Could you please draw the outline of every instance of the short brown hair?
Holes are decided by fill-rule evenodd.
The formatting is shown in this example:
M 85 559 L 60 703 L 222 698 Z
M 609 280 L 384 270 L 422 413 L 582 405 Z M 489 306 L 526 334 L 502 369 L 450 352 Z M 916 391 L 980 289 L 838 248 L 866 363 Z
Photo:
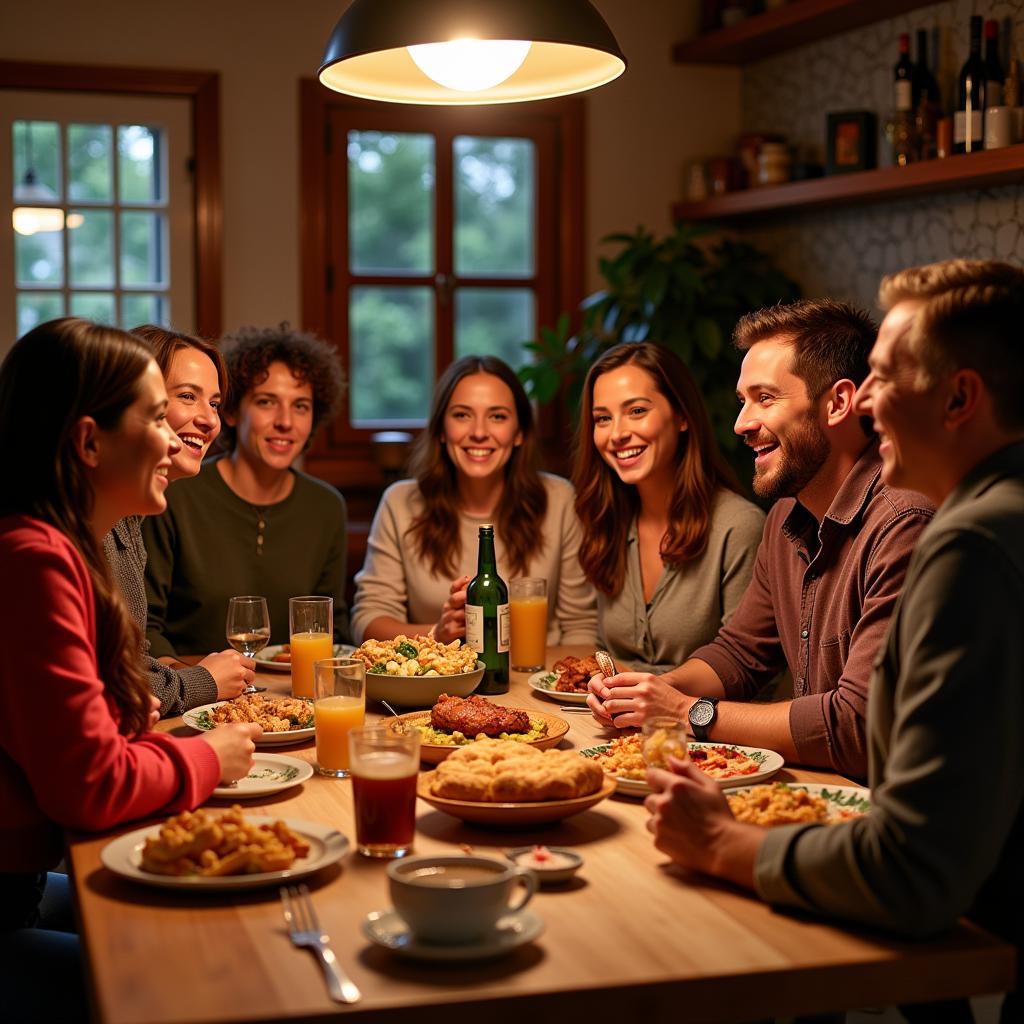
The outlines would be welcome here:
M 205 354 L 215 366 L 222 402 L 226 401 L 229 388 L 227 372 L 223 356 L 216 345 L 192 335 L 167 329 L 153 324 L 143 324 L 132 329 L 130 333 L 146 342 L 152 350 L 153 356 L 166 380 L 175 353 L 186 348 L 192 348 Z
M 767 307 L 747 314 L 740 319 L 734 331 L 734 345 L 744 352 L 758 342 L 781 337 L 793 345 L 795 352 L 794 372 L 804 381 L 809 397 L 814 401 L 839 380 L 848 379 L 858 386 L 865 380 L 869 372 L 868 357 L 877 333 L 877 326 L 867 313 L 849 304 L 829 299 L 799 301 Z
M 230 382 L 230 389 L 222 410 L 223 427 L 221 436 L 229 449 L 233 449 L 236 437 L 235 429 L 226 420 L 227 416 L 236 416 L 242 399 L 251 390 L 266 379 L 272 362 L 281 362 L 287 366 L 295 377 L 309 384 L 313 392 L 313 421 L 308 446 L 320 425 L 337 414 L 343 398 L 345 382 L 339 354 L 334 346 L 310 333 L 293 330 L 286 321 L 275 327 L 264 328 L 246 327 L 224 337 L 225 356 Z
M 1020 336 L 1024 322 L 1024 270 L 1000 261 L 954 259 L 904 270 L 884 278 L 880 290 L 880 304 L 887 310 L 903 300 L 922 300 L 924 304 L 911 329 L 908 341 L 930 384 L 941 374 L 968 367 L 978 372 L 991 396 L 994 417 L 1001 428 L 1014 431 L 1024 427 L 1024 347 Z

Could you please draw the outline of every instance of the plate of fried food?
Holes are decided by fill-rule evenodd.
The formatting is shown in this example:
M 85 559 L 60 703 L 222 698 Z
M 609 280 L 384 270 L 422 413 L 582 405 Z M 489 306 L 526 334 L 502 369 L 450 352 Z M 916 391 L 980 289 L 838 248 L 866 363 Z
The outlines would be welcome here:
M 579 758 L 574 751 L 544 750 L 507 740 L 481 739 L 455 750 L 433 770 L 421 774 L 417 781 L 417 795 L 435 808 L 468 822 L 505 827 L 534 825 L 557 821 L 589 809 L 615 791 L 615 780 L 606 776 L 594 762 Z
M 204 732 L 222 725 L 236 723 L 255 723 L 261 725 L 264 733 L 254 741 L 257 747 L 275 746 L 313 740 L 315 733 L 313 702 L 304 699 L 291 697 L 267 697 L 262 694 L 243 694 L 234 699 L 197 707 L 185 712 L 182 717 L 186 724 L 197 731 Z
M 280 645 L 269 645 L 255 655 L 254 660 L 259 670 L 291 673 L 291 655 L 289 643 Z M 355 648 L 348 644 L 337 644 L 333 646 L 332 657 L 344 657 L 351 656 Z
M 814 783 L 776 783 L 746 787 L 733 790 L 727 794 L 729 806 L 738 821 L 770 827 L 787 824 L 809 823 L 837 824 L 867 814 L 871 807 L 869 790 L 860 787 Z
M 781 755 L 771 750 L 728 744 L 692 742 L 687 744 L 688 758 L 723 788 L 744 785 L 771 777 L 783 767 L 785 762 Z M 624 795 L 642 797 L 651 792 L 645 778 L 648 765 L 642 747 L 644 738 L 639 732 L 617 737 L 609 743 L 593 746 L 579 751 L 579 755 L 596 761 L 605 772 L 616 779 L 618 792 Z M 655 755 L 654 766 L 662 766 Z
M 537 672 L 530 676 L 528 682 L 531 688 L 545 696 L 566 704 L 586 704 L 589 678 L 601 670 L 594 656 L 583 657 L 567 656 L 556 662 L 550 671 Z
M 352 654 L 366 665 L 366 697 L 371 700 L 386 701 L 393 706 L 408 708 L 428 708 L 435 704 L 441 692 L 462 698 L 468 696 L 475 690 L 483 676 L 485 668 L 476 651 L 457 639 L 445 644 L 425 635 L 410 637 L 401 635 L 389 640 L 367 640 Z
M 569 730 L 569 723 L 559 716 L 545 712 L 502 706 L 478 695 L 463 698 L 442 693 L 432 709 L 404 714 L 388 721 L 392 728 L 415 728 L 421 732 L 421 758 L 424 762 L 436 764 L 444 760 L 456 749 L 486 738 L 512 740 L 541 750 L 555 746 Z
M 349 839 L 332 827 L 316 823 L 263 816 L 246 816 L 237 804 L 218 816 L 205 809 L 174 815 L 160 825 L 143 827 L 112 840 L 101 851 L 101 861 L 108 870 L 126 878 L 156 887 L 195 890 L 248 889 L 305 877 L 340 859 L 349 849 Z

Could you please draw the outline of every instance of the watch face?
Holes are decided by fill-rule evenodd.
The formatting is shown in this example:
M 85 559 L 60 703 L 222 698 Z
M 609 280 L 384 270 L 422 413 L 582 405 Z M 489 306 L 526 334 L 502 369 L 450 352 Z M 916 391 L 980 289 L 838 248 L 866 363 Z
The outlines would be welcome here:
M 715 705 L 706 700 L 699 700 L 692 705 L 689 714 L 689 720 L 692 725 L 699 727 L 704 727 L 710 724 L 714 718 L 715 710 Z

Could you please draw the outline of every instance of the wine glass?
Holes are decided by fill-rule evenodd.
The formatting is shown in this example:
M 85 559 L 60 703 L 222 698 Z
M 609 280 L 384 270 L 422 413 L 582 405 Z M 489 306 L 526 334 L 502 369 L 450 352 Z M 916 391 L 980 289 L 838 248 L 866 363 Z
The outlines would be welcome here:
M 230 598 L 226 623 L 226 638 L 232 648 L 247 657 L 252 658 L 269 643 L 270 635 L 269 615 L 266 598 L 258 596 L 238 596 Z M 248 693 L 259 692 L 254 684 L 250 684 L 243 692 Z

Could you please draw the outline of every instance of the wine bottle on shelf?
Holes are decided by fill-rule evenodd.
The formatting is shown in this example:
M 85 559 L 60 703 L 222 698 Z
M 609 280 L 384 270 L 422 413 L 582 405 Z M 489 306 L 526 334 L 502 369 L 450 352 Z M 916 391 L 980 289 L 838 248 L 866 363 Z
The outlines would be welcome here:
M 914 66 L 913 97 L 919 159 L 931 159 L 937 156 L 937 124 L 942 115 L 941 102 L 937 81 L 929 65 L 928 42 L 928 31 L 920 28 L 917 32 L 917 59 Z
M 894 67 L 894 108 L 896 112 L 909 112 L 915 109 L 915 105 L 913 93 L 914 81 L 914 67 L 910 58 L 910 35 L 905 33 L 899 36 L 899 58 Z
M 486 524 L 479 527 L 479 539 L 477 575 L 467 585 L 465 643 L 476 651 L 485 666 L 484 677 L 475 692 L 488 695 L 508 693 L 509 689 L 510 618 L 508 588 L 497 572 L 493 525 Z
M 1002 96 L 1005 77 L 999 54 L 999 23 L 995 20 L 987 20 L 985 24 L 985 107 L 1002 106 Z
M 1012 56 L 1009 61 L 1009 69 L 1004 84 L 1004 102 L 1011 110 L 1011 140 L 1015 143 L 1024 142 L 1024 109 L 1021 105 L 1021 82 L 1019 74 L 1019 62 Z
M 977 152 L 983 148 L 983 112 L 985 104 L 985 65 L 981 55 L 982 16 L 975 15 L 970 18 L 970 49 L 968 57 L 959 73 L 957 106 L 954 115 L 954 153 Z

